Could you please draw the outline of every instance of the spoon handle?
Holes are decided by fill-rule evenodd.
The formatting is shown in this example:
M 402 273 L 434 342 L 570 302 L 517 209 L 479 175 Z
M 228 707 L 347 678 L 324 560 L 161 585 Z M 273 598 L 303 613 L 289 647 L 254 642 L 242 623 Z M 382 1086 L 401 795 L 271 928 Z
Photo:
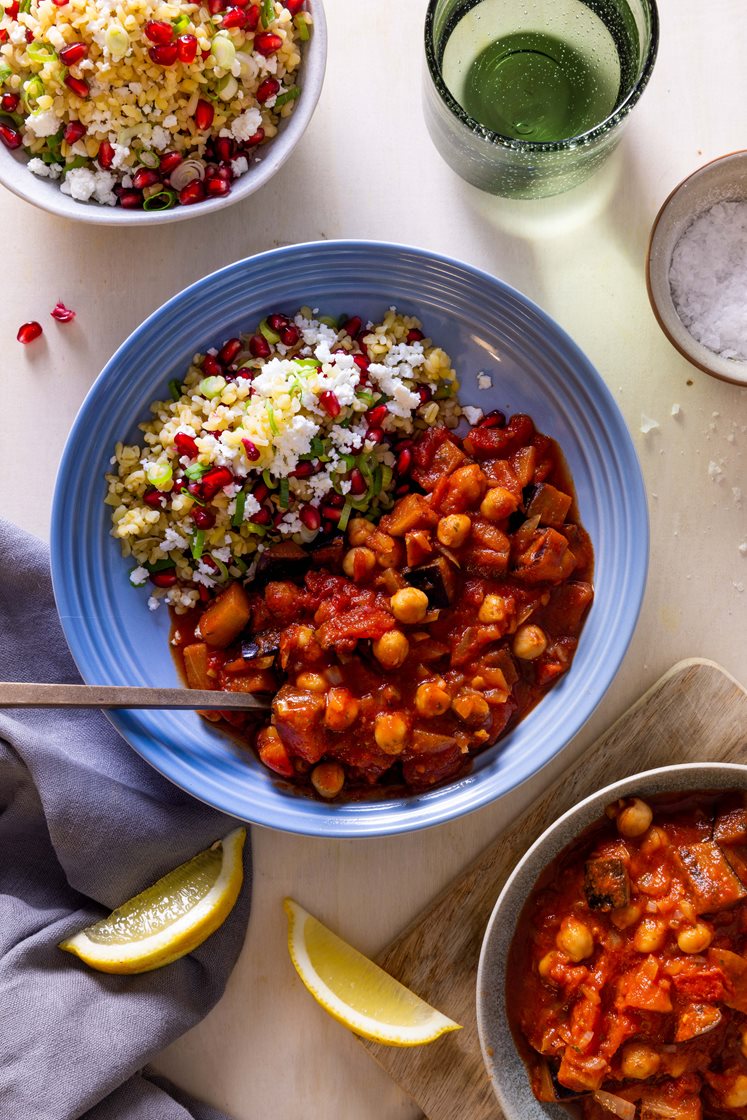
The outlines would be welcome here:
M 139 709 L 268 710 L 271 705 L 271 696 L 257 696 L 246 693 L 180 688 L 154 688 L 115 686 L 10 682 L 0 682 L 0 708 L 60 708 Z

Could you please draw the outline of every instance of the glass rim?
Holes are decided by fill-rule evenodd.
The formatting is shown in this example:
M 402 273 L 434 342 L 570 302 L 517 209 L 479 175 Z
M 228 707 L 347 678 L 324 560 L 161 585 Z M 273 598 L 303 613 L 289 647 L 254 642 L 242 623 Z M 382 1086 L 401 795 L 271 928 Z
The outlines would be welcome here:
M 608 131 L 623 119 L 637 102 L 649 81 L 658 52 L 659 36 L 659 18 L 657 0 L 641 0 L 642 5 L 647 8 L 650 19 L 650 39 L 641 70 L 635 82 L 621 103 L 599 123 L 585 132 L 557 141 L 539 141 L 521 140 L 489 129 L 467 113 L 451 93 L 445 83 L 437 62 L 433 41 L 433 35 L 435 12 L 440 0 L 430 0 L 426 11 L 424 32 L 426 61 L 430 77 L 441 99 L 452 114 L 474 134 L 487 141 L 511 150 L 527 152 L 558 152 L 588 145 Z

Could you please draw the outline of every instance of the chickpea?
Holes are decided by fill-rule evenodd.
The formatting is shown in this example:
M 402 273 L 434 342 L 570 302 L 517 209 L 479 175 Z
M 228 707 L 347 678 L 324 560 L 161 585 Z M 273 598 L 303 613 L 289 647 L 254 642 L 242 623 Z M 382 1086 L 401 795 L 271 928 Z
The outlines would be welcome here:
M 695 954 L 703 952 L 711 944 L 713 932 L 706 923 L 699 921 L 694 925 L 681 929 L 677 936 L 678 946 L 682 952 Z
M 620 834 L 626 837 L 633 838 L 643 835 L 650 827 L 653 817 L 653 813 L 651 809 L 645 802 L 638 798 L 634 798 L 631 804 L 622 810 L 617 819 L 617 827 Z
M 461 514 L 452 514 L 441 518 L 437 527 L 437 537 L 442 544 L 448 547 L 458 548 L 465 542 L 471 530 L 471 520 L 468 516 Z
M 397 591 L 390 599 L 391 608 L 395 618 L 404 623 L 414 624 L 422 621 L 428 610 L 428 598 L 424 592 L 416 588 L 408 587 Z
M 747 1075 L 740 1073 L 733 1075 L 731 1085 L 726 1088 L 721 1090 L 720 1099 L 720 1103 L 724 1109 L 735 1109 L 747 1107 Z
M 317 765 L 311 773 L 311 782 L 319 795 L 326 798 L 333 798 L 342 790 L 345 780 L 345 773 L 341 765 L 335 762 L 325 762 Z
M 651 917 L 644 917 L 635 931 L 633 938 L 633 946 L 639 953 L 652 953 L 663 949 L 667 934 L 667 927 L 660 921 Z
M 387 712 L 377 715 L 374 730 L 375 741 L 380 749 L 386 754 L 397 755 L 401 753 L 406 743 L 408 728 L 407 722 L 403 714 L 399 712 Z
M 640 849 L 642 853 L 646 856 L 668 845 L 668 839 L 665 832 L 661 829 L 656 827 L 652 827 L 642 842 Z
M 535 624 L 528 623 L 519 627 L 514 636 L 512 646 L 514 654 L 522 660 L 533 660 L 542 655 L 547 647 L 547 639 L 543 630 Z
M 538 964 L 538 972 L 541 978 L 545 980 L 550 979 L 550 974 L 555 967 L 560 963 L 562 959 L 556 950 L 551 950 L 542 957 Z
M 556 937 L 556 945 L 561 951 L 565 952 L 572 962 L 577 963 L 592 955 L 594 948 L 594 940 L 591 932 L 585 924 L 573 915 L 563 919 L 560 929 Z
M 510 516 L 518 507 L 518 500 L 515 495 L 501 486 L 497 486 L 488 490 L 480 506 L 480 514 L 491 521 L 501 521 Z
M 340 732 L 349 728 L 358 718 L 360 711 L 360 703 L 346 687 L 334 687 L 327 692 L 324 723 L 330 730 Z
M 474 505 L 482 499 L 487 483 L 486 477 L 480 467 L 474 464 L 458 468 L 452 473 L 449 479 L 449 485 L 450 491 L 457 491 L 467 505 Z
M 508 616 L 508 605 L 507 600 L 503 596 L 496 594 L 487 594 L 483 600 L 478 613 L 478 621 L 485 623 L 497 623 L 505 621 Z
M 465 690 L 457 695 L 452 701 L 452 708 L 460 719 L 471 725 L 481 725 L 489 715 L 489 706 L 486 700 L 476 692 Z
M 384 634 L 381 638 L 373 642 L 373 654 L 384 668 L 394 669 L 402 665 L 409 653 L 409 641 L 402 631 L 394 629 Z
M 342 566 L 344 574 L 357 581 L 362 581 L 371 575 L 376 567 L 376 556 L 371 549 L 363 546 L 357 546 L 349 550 L 344 556 Z
M 296 677 L 296 686 L 301 689 L 321 694 L 326 693 L 328 689 L 328 683 L 323 675 L 313 672 L 303 672 Z
M 350 545 L 354 547 L 364 545 L 373 534 L 375 532 L 375 528 L 372 523 L 362 518 L 354 518 L 349 522 L 347 534 Z
M 415 702 L 417 709 L 422 716 L 432 717 L 444 714 L 451 707 L 451 697 L 443 681 L 429 681 L 420 685 L 416 691 Z
M 657 1073 L 661 1060 L 660 1055 L 652 1048 L 642 1043 L 636 1042 L 630 1042 L 623 1047 L 621 1055 L 621 1065 L 623 1076 L 627 1078 L 643 1080 L 653 1076 Z
M 642 912 L 642 905 L 639 903 L 634 903 L 627 906 L 616 909 L 611 915 L 611 920 L 614 926 L 620 930 L 628 928 L 640 919 Z

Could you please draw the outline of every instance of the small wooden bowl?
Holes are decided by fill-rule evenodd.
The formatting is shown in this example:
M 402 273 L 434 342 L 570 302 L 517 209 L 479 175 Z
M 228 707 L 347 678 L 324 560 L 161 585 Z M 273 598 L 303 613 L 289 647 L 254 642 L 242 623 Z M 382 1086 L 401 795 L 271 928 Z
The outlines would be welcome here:
M 674 306 L 670 287 L 669 274 L 673 251 L 682 234 L 695 218 L 718 202 L 747 200 L 747 151 L 738 151 L 710 162 L 694 172 L 677 186 L 664 202 L 653 225 L 648 248 L 646 274 L 648 293 L 653 311 L 663 331 L 675 348 L 696 367 L 719 379 L 747 387 L 747 362 L 721 357 L 698 342 L 685 327 Z

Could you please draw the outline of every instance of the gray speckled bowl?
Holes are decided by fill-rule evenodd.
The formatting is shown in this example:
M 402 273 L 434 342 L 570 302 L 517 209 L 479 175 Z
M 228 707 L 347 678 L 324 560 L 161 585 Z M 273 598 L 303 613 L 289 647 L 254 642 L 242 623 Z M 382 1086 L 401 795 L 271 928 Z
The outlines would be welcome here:
M 0 144 L 0 183 L 21 198 L 44 210 L 61 217 L 103 226 L 151 226 L 187 220 L 203 214 L 214 213 L 245 198 L 266 184 L 287 160 L 301 138 L 312 117 L 320 95 L 325 73 L 327 50 L 327 28 L 322 0 L 312 0 L 311 9 L 314 20 L 313 33 L 304 48 L 299 78 L 302 93 L 291 116 L 282 123 L 275 138 L 255 150 L 255 160 L 246 173 L 234 182 L 230 195 L 163 211 L 131 210 L 75 200 L 61 192 L 57 183 L 30 173 L 26 167 L 28 160 L 22 149 L 11 152 Z
M 690 334 L 677 313 L 670 290 L 669 274 L 673 251 L 686 228 L 702 213 L 718 202 L 747 200 L 747 151 L 738 151 L 712 161 L 694 172 L 676 187 L 662 205 L 651 231 L 646 270 L 648 294 L 653 311 L 664 333 L 675 348 L 696 367 L 722 380 L 747 386 L 747 363 L 722 357 L 702 345 Z
M 585 829 L 601 817 L 606 806 L 619 798 L 636 795 L 644 799 L 662 793 L 741 788 L 747 787 L 747 766 L 734 764 L 694 763 L 653 769 L 620 780 L 587 797 L 553 823 L 533 844 L 517 865 L 498 898 L 485 933 L 477 975 L 477 1020 L 483 1058 L 495 1092 L 507 1120 L 568 1120 L 569 1112 L 564 1106 L 538 1102 L 532 1094 L 525 1066 L 517 1051 L 507 1017 L 504 994 L 508 951 L 520 913 L 528 896 L 544 868 Z

